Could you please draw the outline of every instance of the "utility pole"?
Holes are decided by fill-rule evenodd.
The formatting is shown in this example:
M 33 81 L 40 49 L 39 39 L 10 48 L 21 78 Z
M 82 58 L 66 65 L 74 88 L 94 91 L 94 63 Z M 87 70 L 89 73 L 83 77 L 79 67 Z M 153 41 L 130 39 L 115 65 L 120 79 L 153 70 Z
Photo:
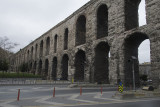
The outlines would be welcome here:
M 135 72 L 134 67 L 134 63 L 137 58 L 135 56 L 131 56 L 132 60 L 132 67 L 133 79 L 133 87 L 134 91 L 136 91 L 135 84 Z

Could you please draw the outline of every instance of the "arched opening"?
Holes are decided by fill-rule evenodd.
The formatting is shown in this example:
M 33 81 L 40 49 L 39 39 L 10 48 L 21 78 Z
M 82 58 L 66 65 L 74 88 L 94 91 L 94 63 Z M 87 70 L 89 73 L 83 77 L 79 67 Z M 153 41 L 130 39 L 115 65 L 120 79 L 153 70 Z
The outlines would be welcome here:
M 54 38 L 54 53 L 58 52 L 57 51 L 57 43 L 58 35 L 56 34 Z
M 33 60 L 33 53 L 34 49 L 32 45 L 31 52 L 31 60 Z
M 147 25 L 146 24 L 146 13 L 145 4 L 145 0 L 141 0 L 140 5 L 139 3 L 139 8 L 138 12 L 139 16 L 139 26 Z
M 100 42 L 102 43 L 99 43 L 95 49 L 95 60 L 94 65 L 95 69 L 94 76 L 94 81 L 100 83 L 109 83 L 109 57 L 110 45 L 109 47 L 108 43 L 104 42 Z
M 65 29 L 64 38 L 64 50 L 68 49 L 68 28 Z
M 151 69 L 151 65 L 150 50 L 150 43 L 149 39 L 147 39 L 143 41 L 140 45 L 138 49 L 138 53 L 139 65 L 139 73 L 140 77 L 141 77 L 145 75 L 146 75 L 148 79 L 151 79 L 152 77 Z
M 85 67 L 86 59 L 85 52 L 81 50 L 80 50 L 76 53 L 75 58 L 75 69 L 74 80 L 77 81 L 84 81 L 84 75 Z
M 18 64 L 20 64 L 20 57 L 18 55 Z
M 147 39 L 149 39 L 148 36 L 142 33 L 135 33 L 131 35 L 130 35 L 125 39 L 124 48 L 124 62 L 125 60 L 124 65 L 125 63 L 124 68 L 125 84 L 127 86 L 132 86 L 133 84 L 133 69 L 135 73 L 135 82 L 136 86 L 139 86 L 140 85 L 139 76 L 139 65 L 138 52 L 138 48 L 143 41 Z
M 49 62 L 47 58 L 45 61 L 45 67 L 44 78 L 47 79 L 48 74 Z
M 130 30 L 139 26 L 138 17 L 138 11 L 139 3 L 142 1 L 140 0 L 125 0 L 125 30 L 127 30 L 125 31 Z
M 35 76 L 36 70 L 37 66 L 36 68 L 37 64 L 37 62 L 35 60 L 33 70 L 32 74 L 33 73 Z
M 27 55 L 27 59 L 29 62 L 29 57 L 30 51 L 28 49 Z M 17 60 L 17 62 L 18 62 L 18 61 Z
M 138 49 L 138 55 L 139 63 L 141 64 L 146 62 L 150 62 L 151 61 L 150 54 L 150 41 L 151 40 L 147 39 L 143 41 L 140 45 Z
M 42 73 L 42 60 L 40 60 L 39 63 L 38 71 L 38 75 L 41 75 Z
M 69 58 L 67 54 L 65 54 L 62 59 L 62 71 L 61 80 L 68 80 L 68 62 Z
M 98 9 L 97 14 L 97 39 L 107 36 L 108 36 L 108 9 L 106 5 L 105 4 L 101 5 Z
M 46 44 L 46 55 L 49 55 L 50 47 L 50 37 L 47 37 Z
M 86 17 L 83 15 L 79 16 L 79 17 L 76 23 L 76 46 L 84 44 L 86 41 Z
M 57 58 L 55 57 L 53 58 L 52 69 L 52 76 L 53 80 L 57 80 Z
M 32 73 L 32 61 L 29 65 L 29 73 Z
M 43 39 L 40 44 L 40 57 L 44 56 L 43 55 Z
M 36 43 L 35 50 L 35 61 L 37 59 L 37 55 L 38 45 Z

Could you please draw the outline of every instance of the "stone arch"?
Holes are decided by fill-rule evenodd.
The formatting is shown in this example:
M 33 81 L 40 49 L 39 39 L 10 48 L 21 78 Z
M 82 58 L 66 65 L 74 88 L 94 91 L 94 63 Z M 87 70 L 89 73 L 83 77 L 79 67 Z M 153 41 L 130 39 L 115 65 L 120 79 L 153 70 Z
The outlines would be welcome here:
M 75 69 L 74 80 L 77 81 L 84 81 L 85 66 L 86 58 L 85 52 L 82 50 L 80 50 L 76 53 L 75 58 Z
M 54 57 L 52 63 L 52 76 L 53 80 L 57 80 L 57 57 Z
M 68 80 L 68 64 L 69 58 L 67 54 L 64 54 L 62 60 L 61 64 L 63 65 L 61 66 L 62 68 L 61 80 Z
M 40 45 L 40 57 L 44 56 L 43 55 L 43 40 L 41 40 Z
M 125 0 L 125 29 L 126 31 L 137 27 L 139 26 L 138 15 L 138 8 L 141 1 L 142 0 Z
M 27 54 L 27 59 L 29 62 L 29 58 L 30 52 L 28 49 Z
M 35 48 L 35 61 L 37 59 L 37 55 L 38 45 L 36 43 Z
M 68 49 L 68 32 L 69 34 L 68 28 L 65 29 L 64 38 L 64 50 Z
M 37 62 L 35 60 L 33 68 L 33 74 L 37 73 L 36 72 L 37 66 Z
M 32 45 L 31 52 L 31 60 L 33 60 L 33 53 L 34 49 Z
M 106 42 L 101 42 L 96 46 L 95 50 L 95 54 L 94 69 L 95 69 L 94 74 L 94 81 L 100 83 L 109 83 L 109 57 L 110 47 L 108 43 Z
M 75 37 L 76 43 L 75 41 L 76 45 L 76 46 L 84 44 L 86 41 L 86 17 L 83 15 L 82 15 L 78 17 L 76 24 L 76 39 Z
M 44 78 L 47 79 L 49 67 L 49 62 L 47 58 L 45 61 L 45 67 Z
M 56 34 L 54 38 L 54 53 L 58 52 L 57 51 L 57 47 L 58 35 Z
M 29 72 L 32 73 L 32 68 L 33 66 L 31 61 L 29 64 Z
M 39 61 L 38 70 L 38 75 L 41 75 L 42 73 L 42 60 Z
M 107 5 L 103 4 L 101 5 L 100 5 L 97 11 L 97 38 L 96 36 L 97 39 L 108 36 L 108 9 Z
M 124 41 L 124 81 L 126 86 L 132 86 L 133 82 L 133 74 L 132 72 L 134 67 L 136 84 L 138 87 L 140 83 L 139 78 L 139 66 L 138 53 L 138 49 L 139 45 L 145 40 L 150 38 L 146 35 L 146 34 L 138 32 L 132 34 L 127 36 Z M 133 64 L 134 62 L 134 66 L 133 68 Z M 132 58 L 137 58 L 135 59 Z
M 49 55 L 50 47 L 50 37 L 47 37 L 46 42 L 46 55 Z

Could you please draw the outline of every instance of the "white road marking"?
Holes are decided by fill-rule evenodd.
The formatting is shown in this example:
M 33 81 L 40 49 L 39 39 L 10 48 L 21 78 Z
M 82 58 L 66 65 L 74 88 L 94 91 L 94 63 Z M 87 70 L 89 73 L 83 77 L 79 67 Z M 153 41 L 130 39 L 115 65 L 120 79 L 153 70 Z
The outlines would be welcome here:
M 98 93 L 98 94 L 95 95 L 94 98 L 101 98 L 102 96 L 102 95 Z
M 0 92 L 0 94 L 6 94 L 13 93 L 15 92 Z
M 76 94 L 74 95 L 73 95 L 67 99 L 73 100 L 71 99 L 76 99 L 79 95 L 80 94 Z
M 96 102 L 94 101 L 85 100 L 79 99 L 76 98 L 80 95 L 77 94 L 76 95 L 72 95 L 69 99 L 69 100 L 78 101 L 90 103 Z
M 42 88 L 40 87 L 36 87 L 32 88 L 32 89 L 36 90 Z
M 0 106 L 5 107 L 16 107 L 18 106 L 11 105 L 7 103 L 15 102 L 13 101 L 5 101 L 7 102 L 0 103 Z
M 35 101 L 36 102 L 41 103 L 54 105 L 59 105 L 64 103 L 60 103 L 45 101 L 50 98 L 52 97 L 44 97 L 42 98 L 41 98 Z
M 121 100 L 110 98 L 102 98 L 102 95 L 101 94 L 97 94 L 93 97 L 96 99 L 100 99 L 107 100 L 119 101 L 123 101 Z

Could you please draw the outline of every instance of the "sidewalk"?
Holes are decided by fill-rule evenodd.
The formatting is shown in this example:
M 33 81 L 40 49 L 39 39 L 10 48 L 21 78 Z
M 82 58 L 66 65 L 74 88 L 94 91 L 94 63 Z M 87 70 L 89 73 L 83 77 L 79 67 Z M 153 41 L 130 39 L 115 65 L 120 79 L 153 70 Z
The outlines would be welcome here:
M 114 93 L 116 94 L 112 97 L 118 99 L 123 99 L 121 100 L 125 99 L 123 100 L 127 99 L 131 99 L 142 98 L 149 98 L 156 97 L 160 97 L 160 89 L 157 89 L 153 91 L 136 90 L 137 91 L 125 91 L 122 93 L 118 92 Z

